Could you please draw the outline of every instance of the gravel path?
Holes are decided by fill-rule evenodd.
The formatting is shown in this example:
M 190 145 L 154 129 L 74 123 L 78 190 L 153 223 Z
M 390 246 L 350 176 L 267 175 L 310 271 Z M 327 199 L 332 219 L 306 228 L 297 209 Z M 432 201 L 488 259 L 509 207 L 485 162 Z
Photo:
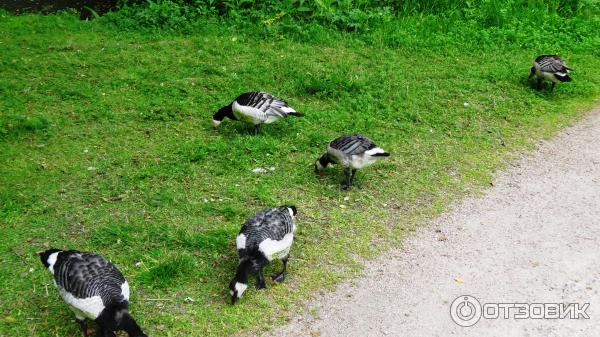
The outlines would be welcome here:
M 406 241 L 403 249 L 394 251 L 367 265 L 365 277 L 342 284 L 336 291 L 308 304 L 309 312 L 291 319 L 290 324 L 271 332 L 272 336 L 536 336 L 600 336 L 600 108 L 578 124 L 566 130 L 550 142 L 542 142 L 535 153 L 522 159 L 508 171 L 499 175 L 494 181 L 494 186 L 482 197 L 468 199 L 429 225 L 420 229 Z M 590 303 L 586 311 L 590 319 L 514 319 L 514 308 L 509 319 L 481 319 L 472 327 L 462 327 L 454 323 L 450 315 L 450 304 L 460 295 L 471 295 L 482 303 Z M 495 306 L 490 305 L 488 314 L 493 315 Z M 465 306 L 461 314 L 470 315 Z M 540 312 L 533 308 L 535 316 Z

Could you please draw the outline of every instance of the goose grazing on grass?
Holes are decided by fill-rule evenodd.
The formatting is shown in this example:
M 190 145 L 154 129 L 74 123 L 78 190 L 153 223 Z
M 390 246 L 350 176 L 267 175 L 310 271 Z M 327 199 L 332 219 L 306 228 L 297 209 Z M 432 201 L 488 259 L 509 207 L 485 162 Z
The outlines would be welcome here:
M 240 260 L 235 276 L 230 283 L 229 290 L 232 297 L 230 302 L 234 305 L 248 287 L 248 279 L 251 273 L 256 273 L 256 289 L 267 288 L 262 270 L 271 261 L 278 259 L 283 262 L 283 271 L 271 277 L 275 282 L 284 282 L 290 248 L 293 241 L 293 236 L 296 229 L 295 218 L 297 211 L 295 206 L 280 206 L 280 207 L 263 210 L 258 212 L 243 225 L 236 239 L 236 244 Z
M 261 125 L 265 123 L 269 124 L 281 118 L 285 118 L 291 115 L 300 118 L 303 114 L 296 111 L 288 105 L 288 103 L 276 97 L 265 92 L 247 92 L 237 97 L 233 102 L 226 106 L 221 108 L 213 117 L 213 123 L 215 127 L 218 127 L 225 117 L 235 120 L 245 121 L 251 123 L 255 126 L 255 134 L 259 133 Z
M 112 264 L 102 257 L 96 254 L 69 250 L 50 249 L 39 254 L 42 262 L 53 275 L 55 284 L 63 300 L 71 307 L 82 330 L 84 336 L 88 336 L 86 317 L 94 320 L 97 324 L 97 337 L 116 337 L 114 331 L 125 330 L 130 337 L 147 337 L 130 314 L 128 310 L 129 290 L 129 285 L 119 270 Z
M 334 140 L 328 145 L 326 153 L 315 162 L 315 172 L 319 173 L 329 164 L 341 164 L 344 168 L 345 180 L 342 184 L 344 190 L 351 188 L 355 174 L 357 170 L 371 165 L 379 159 L 389 156 L 389 153 L 378 147 L 372 141 L 366 137 L 358 134 L 345 135 Z
M 569 82 L 572 80 L 568 75 L 571 70 L 561 58 L 557 55 L 541 55 L 536 58 L 533 63 L 533 66 L 530 70 L 529 78 L 536 76 L 537 78 L 537 89 L 541 90 L 542 83 L 543 79 L 552 81 L 551 91 L 553 91 L 557 81 L 565 82 Z

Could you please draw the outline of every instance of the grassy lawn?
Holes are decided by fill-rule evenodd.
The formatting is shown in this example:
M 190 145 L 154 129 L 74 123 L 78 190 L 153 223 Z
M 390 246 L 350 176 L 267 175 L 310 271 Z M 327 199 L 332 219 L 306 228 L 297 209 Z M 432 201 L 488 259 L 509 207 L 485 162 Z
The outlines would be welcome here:
M 77 336 L 78 328 L 35 253 L 49 246 L 98 252 L 118 265 L 132 286 L 131 312 L 150 336 L 204 336 L 251 335 L 283 322 L 301 301 L 347 277 L 360 273 L 360 261 L 399 243 L 418 224 L 447 208 L 450 202 L 489 186 L 492 173 L 514 154 L 571 123 L 600 98 L 600 40 L 594 32 L 599 25 L 597 18 L 581 25 L 582 34 L 558 25 L 551 33 L 562 38 L 558 42 L 515 35 L 512 40 L 492 29 L 479 31 L 472 26 L 442 32 L 430 27 L 431 17 L 401 19 L 369 34 L 315 33 L 315 39 L 266 38 L 216 22 L 187 35 L 123 31 L 103 21 L 80 22 L 75 15 L 23 16 L 0 14 L 0 336 Z M 286 282 L 258 292 L 251 286 L 237 306 L 229 306 L 227 286 L 238 262 L 234 239 L 243 221 L 259 209 L 290 203 L 299 207 L 298 228 Z M 331 139 L 352 131 L 367 135 L 393 156 L 358 174 L 355 188 L 347 193 L 340 190 L 341 169 L 329 168 L 325 177 L 318 178 L 311 167 Z M 253 136 L 251 127 L 226 120 L 218 130 L 212 129 L 211 115 L 243 91 L 263 90 L 284 98 L 306 118 L 290 118 L 264 127 L 260 136 Z M 534 91 L 526 80 L 533 57 L 545 53 L 559 53 L 574 70 L 572 83 L 559 83 L 553 93 Z M 251 173 L 254 167 L 275 167 L 273 173 Z

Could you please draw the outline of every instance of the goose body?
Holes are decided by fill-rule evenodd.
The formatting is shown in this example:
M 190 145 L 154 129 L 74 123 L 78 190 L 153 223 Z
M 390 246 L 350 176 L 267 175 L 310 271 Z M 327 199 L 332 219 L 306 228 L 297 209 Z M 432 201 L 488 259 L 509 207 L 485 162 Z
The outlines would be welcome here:
M 250 273 L 256 273 L 256 286 L 260 289 L 266 287 L 262 270 L 265 265 L 274 260 L 281 260 L 285 264 L 282 272 L 272 277 L 276 281 L 282 281 L 285 276 L 286 267 L 296 228 L 295 222 L 296 210 L 295 206 L 281 206 L 260 211 L 246 221 L 242 227 L 236 239 L 236 245 L 240 260 L 234 279 L 230 283 L 230 292 L 232 296 L 232 304 L 238 300 L 246 289 Z
M 367 137 L 357 134 L 345 135 L 334 140 L 328 144 L 327 152 L 315 162 L 315 171 L 320 172 L 329 164 L 339 164 L 344 167 L 346 178 L 343 188 L 350 188 L 355 174 L 356 170 L 364 168 L 373 164 L 381 158 L 389 156 L 389 154 L 379 147 Z
M 558 81 L 564 82 L 568 82 L 572 80 L 568 74 L 572 69 L 567 66 L 563 59 L 556 55 L 541 55 L 536 58 L 533 63 L 533 66 L 530 71 L 530 77 L 537 76 L 537 88 L 541 90 L 542 80 L 548 80 L 552 82 L 551 91 Z
M 254 125 L 257 133 L 260 129 L 261 125 L 275 122 L 276 120 L 290 116 L 303 116 L 303 114 L 290 107 L 287 102 L 266 92 L 248 92 L 240 95 L 232 102 L 228 105 L 220 109 L 213 117 L 213 123 L 215 127 L 219 126 L 225 117 L 235 120 L 243 121 Z
M 130 336 L 141 337 L 146 336 L 139 327 L 133 318 L 129 315 L 128 308 L 130 292 L 128 284 L 122 274 L 116 267 L 101 256 L 96 254 L 69 250 L 51 249 L 40 254 L 41 261 L 52 274 L 56 286 L 62 299 L 70 306 L 85 335 L 87 335 L 87 326 L 84 319 L 94 320 L 98 325 L 98 336 L 114 336 L 113 330 L 125 330 Z

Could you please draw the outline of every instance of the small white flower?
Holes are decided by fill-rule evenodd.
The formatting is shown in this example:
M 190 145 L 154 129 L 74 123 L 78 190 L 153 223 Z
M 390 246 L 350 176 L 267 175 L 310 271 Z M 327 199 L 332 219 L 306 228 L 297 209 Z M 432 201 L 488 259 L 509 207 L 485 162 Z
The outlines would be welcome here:
M 250 171 L 253 173 L 266 173 L 267 171 L 266 169 L 259 167 L 255 168 Z

